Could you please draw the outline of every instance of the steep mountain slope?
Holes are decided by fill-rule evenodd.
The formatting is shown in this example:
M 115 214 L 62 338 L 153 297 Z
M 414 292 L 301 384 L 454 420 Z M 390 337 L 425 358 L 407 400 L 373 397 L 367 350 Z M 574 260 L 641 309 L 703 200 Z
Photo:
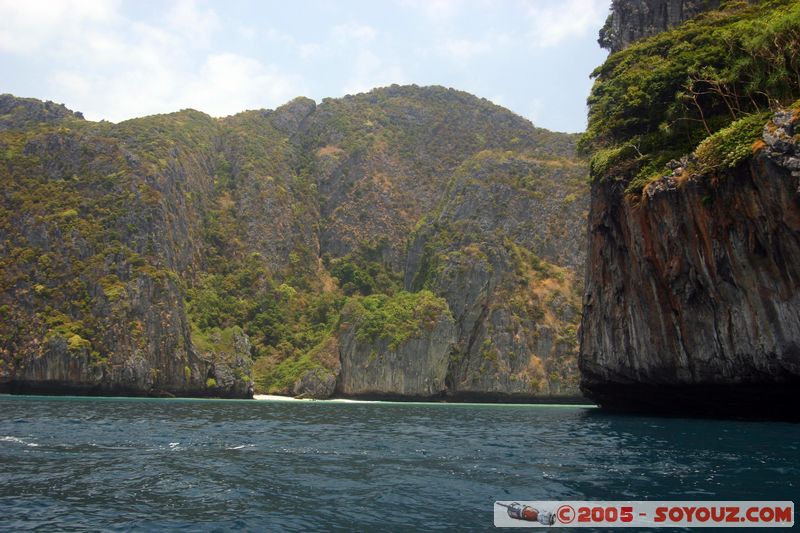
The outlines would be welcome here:
M 486 150 L 468 159 L 456 170 L 441 208 L 427 217 L 414 234 L 409 247 L 405 283 L 407 289 L 427 288 L 445 297 L 456 321 L 457 338 L 448 376 L 450 394 L 467 398 L 491 394 L 547 395 L 574 394 L 577 386 L 574 350 L 582 287 L 577 274 L 584 264 L 585 166 L 567 158 L 539 159 L 532 154 Z
M 800 219 L 798 135 L 800 84 L 800 7 L 796 2 L 767 1 L 752 5 L 733 2 L 613 55 L 595 73 L 597 79 L 590 101 L 590 126 L 581 143 L 593 152 L 588 265 L 581 338 L 581 389 L 603 406 L 631 410 L 798 418 L 795 406 L 800 378 Z
M 58 105 L 4 96 L 0 100 L 0 142 L 3 213 L 0 234 L 1 388 L 14 391 L 247 396 L 252 390 L 310 395 L 458 396 L 460 392 L 527 397 L 577 394 L 576 333 L 579 284 L 574 279 L 584 260 L 581 237 L 588 198 L 584 165 L 573 157 L 575 136 L 547 132 L 489 102 L 454 90 L 395 86 L 319 104 L 300 97 L 273 111 L 249 111 L 219 120 L 191 110 L 111 124 L 90 122 Z
M 89 123 L 67 111 L 48 104 L 2 96 L 0 108 L 4 118 L 0 144 L 2 151 L 2 209 L 0 216 L 0 286 L 3 316 L 0 325 L 3 389 L 51 392 L 66 391 L 109 394 L 154 391 L 182 394 L 247 395 L 248 354 L 231 349 L 224 353 L 204 353 L 190 343 L 190 329 L 184 307 L 183 276 L 199 267 L 201 248 L 198 236 L 205 197 L 212 186 L 207 166 L 216 125 L 209 117 L 191 111 L 151 119 L 145 128 L 142 120 L 113 125 Z

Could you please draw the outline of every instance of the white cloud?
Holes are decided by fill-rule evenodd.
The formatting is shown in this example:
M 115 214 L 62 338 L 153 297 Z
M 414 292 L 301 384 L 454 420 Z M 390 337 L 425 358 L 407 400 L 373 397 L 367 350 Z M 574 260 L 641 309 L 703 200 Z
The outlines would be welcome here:
M 434 21 L 440 21 L 451 18 L 459 12 L 463 4 L 463 0 L 399 0 L 399 5 L 410 8 L 418 11 L 428 18 Z
M 312 59 L 318 57 L 322 54 L 323 50 L 322 46 L 317 43 L 307 43 L 301 44 L 298 48 L 298 53 L 302 59 Z
M 294 36 L 274 28 L 269 28 L 261 32 L 264 37 L 278 44 L 287 48 L 297 55 L 303 60 L 315 59 L 325 54 L 325 49 L 321 44 L 314 42 L 298 42 Z
M 487 41 L 477 41 L 465 39 L 450 39 L 436 48 L 442 54 L 456 60 L 463 61 L 470 59 L 474 56 L 487 53 L 492 50 L 492 46 Z
M 287 75 L 252 58 L 230 53 L 211 55 L 203 65 L 197 76 L 190 80 L 186 88 L 186 100 L 189 106 L 202 110 L 214 116 L 225 116 L 247 109 L 266 107 L 276 107 L 301 93 L 299 81 L 292 76 Z
M 256 36 L 256 30 L 249 26 L 240 26 L 238 30 L 240 37 L 247 41 L 253 41 Z
M 511 40 L 509 36 L 505 34 L 490 34 L 479 40 L 461 39 L 449 39 L 443 43 L 437 46 L 437 50 L 440 54 L 458 62 L 465 62 L 479 55 L 483 55 L 496 52 L 498 48 L 508 44 Z
M 54 2 L 45 0 L 0 0 L 0 52 L 19 54 L 32 53 L 42 49 L 65 36 L 79 36 L 86 24 L 107 24 L 117 18 L 118 0 L 101 1 L 97 0 L 63 0 Z
M 86 117 L 95 120 L 103 118 L 114 121 L 155 113 L 169 112 L 188 107 L 200 110 L 214 116 L 226 116 L 246 109 L 276 107 L 302 92 L 304 88 L 297 77 L 282 72 L 255 59 L 232 53 L 212 54 L 195 70 L 182 69 L 167 57 L 160 59 L 155 50 L 139 50 L 139 55 L 132 55 L 115 69 L 101 74 L 84 74 L 79 70 L 58 70 L 51 77 L 51 81 L 71 107 L 84 111 Z
M 551 107 L 531 105 L 532 91 L 519 90 L 534 83 L 526 78 L 548 77 L 537 61 L 561 50 L 541 50 L 559 44 L 575 56 L 562 60 L 581 65 L 580 82 L 565 81 L 564 92 L 575 91 L 581 109 L 589 83 L 584 74 L 603 59 L 594 53 L 594 34 L 604 21 L 610 0 L 391 0 L 384 15 L 368 20 L 355 3 L 303 14 L 309 21 L 297 27 L 283 19 L 293 13 L 274 9 L 270 3 L 254 2 L 251 9 L 223 12 L 224 5 L 210 0 L 167 0 L 158 11 L 120 0 L 0 0 L 0 66 L 4 67 L 6 91 L 59 101 L 93 119 L 119 120 L 152 113 L 172 111 L 191 106 L 218 116 L 247 108 L 275 106 L 303 92 L 317 98 L 368 90 L 376 86 L 407 82 L 467 85 L 477 78 L 464 69 L 480 59 L 484 68 L 493 57 L 531 66 L 498 76 L 498 69 L 482 68 L 483 72 L 495 72 L 472 88 L 484 94 L 504 94 L 509 106 L 532 117 L 547 120 L 553 113 Z M 572 40 L 590 44 L 591 48 L 578 51 Z M 303 81 L 314 79 L 313 92 Z M 505 33 L 491 33 L 491 26 Z M 245 16 L 235 19 L 235 12 Z
M 277 29 L 271 26 L 262 32 L 263 36 L 268 39 L 275 42 L 280 43 L 291 46 L 295 46 L 295 39 L 289 34 Z
M 565 0 L 553 3 L 545 3 L 540 0 L 530 1 L 527 15 L 531 19 L 533 26 L 530 36 L 534 45 L 540 47 L 553 47 L 569 39 L 583 35 L 588 31 L 595 31 L 603 25 L 608 13 L 608 2 L 604 0 Z
M 358 53 L 355 61 L 352 75 L 343 88 L 344 94 L 355 94 L 368 91 L 376 87 L 391 85 L 395 83 L 399 84 L 406 83 L 407 79 L 401 68 L 396 66 L 387 66 L 379 57 L 369 50 L 363 50 Z
M 88 94 L 91 90 L 92 84 L 88 79 L 75 72 L 57 71 L 52 76 L 52 80 L 58 85 L 64 88 L 67 92 L 75 94 Z
M 505 95 L 501 94 L 496 94 L 493 96 L 488 98 L 489 100 L 495 104 L 503 107 L 507 107 L 506 99 Z
M 371 41 L 377 36 L 377 30 L 370 26 L 351 21 L 347 23 L 335 26 L 332 30 L 332 35 L 335 40 L 342 43 L 354 41 L 364 43 Z
M 536 126 L 540 117 L 545 106 L 543 100 L 539 98 L 534 98 L 531 102 L 526 113 L 523 115 L 527 118 Z
M 36 53 L 49 66 L 44 79 L 51 84 L 48 90 L 73 109 L 82 111 L 88 119 L 118 121 L 139 116 L 192 107 L 216 116 L 223 116 L 250 108 L 275 107 L 302 92 L 303 87 L 298 78 L 250 57 L 231 53 L 200 53 L 219 26 L 219 19 L 213 10 L 191 0 L 182 0 L 173 4 L 157 25 L 128 20 L 122 13 L 120 3 L 112 1 L 66 0 L 55 2 L 0 0 L 0 52 L 24 57 Z
M 178 0 L 169 7 L 164 19 L 169 29 L 188 39 L 193 44 L 206 44 L 212 35 L 220 26 L 219 18 L 214 10 L 203 6 L 195 0 Z

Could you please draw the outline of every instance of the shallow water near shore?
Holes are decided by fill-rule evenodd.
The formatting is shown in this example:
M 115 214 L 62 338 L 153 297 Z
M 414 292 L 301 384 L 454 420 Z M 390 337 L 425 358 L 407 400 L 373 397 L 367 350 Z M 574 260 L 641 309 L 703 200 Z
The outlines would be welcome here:
M 492 528 L 494 500 L 608 499 L 723 500 L 800 500 L 800 425 L 774 422 L 748 422 L 612 415 L 587 406 L 308 401 L 274 401 L 0 396 L 0 510 L 3 530 L 155 530 L 388 531 L 433 530 L 485 531 Z

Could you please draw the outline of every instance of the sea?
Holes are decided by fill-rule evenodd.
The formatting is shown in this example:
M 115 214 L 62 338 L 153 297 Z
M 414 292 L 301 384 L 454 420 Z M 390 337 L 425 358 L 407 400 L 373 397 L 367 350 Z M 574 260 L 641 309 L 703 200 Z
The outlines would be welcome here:
M 610 414 L 589 406 L 252 400 L 222 400 L 0 396 L 0 530 L 5 531 L 483 531 L 492 531 L 495 500 L 800 500 L 800 425 L 787 423 L 647 417 Z

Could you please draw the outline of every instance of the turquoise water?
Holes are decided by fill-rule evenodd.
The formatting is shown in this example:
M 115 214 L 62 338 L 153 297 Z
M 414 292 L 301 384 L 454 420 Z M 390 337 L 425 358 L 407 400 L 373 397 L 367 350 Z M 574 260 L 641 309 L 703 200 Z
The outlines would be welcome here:
M 0 530 L 105 530 L 412 531 L 416 530 L 491 531 L 494 500 L 668 499 L 800 500 L 800 424 L 650 418 L 606 414 L 596 409 L 573 406 L 290 402 L 0 396 Z

